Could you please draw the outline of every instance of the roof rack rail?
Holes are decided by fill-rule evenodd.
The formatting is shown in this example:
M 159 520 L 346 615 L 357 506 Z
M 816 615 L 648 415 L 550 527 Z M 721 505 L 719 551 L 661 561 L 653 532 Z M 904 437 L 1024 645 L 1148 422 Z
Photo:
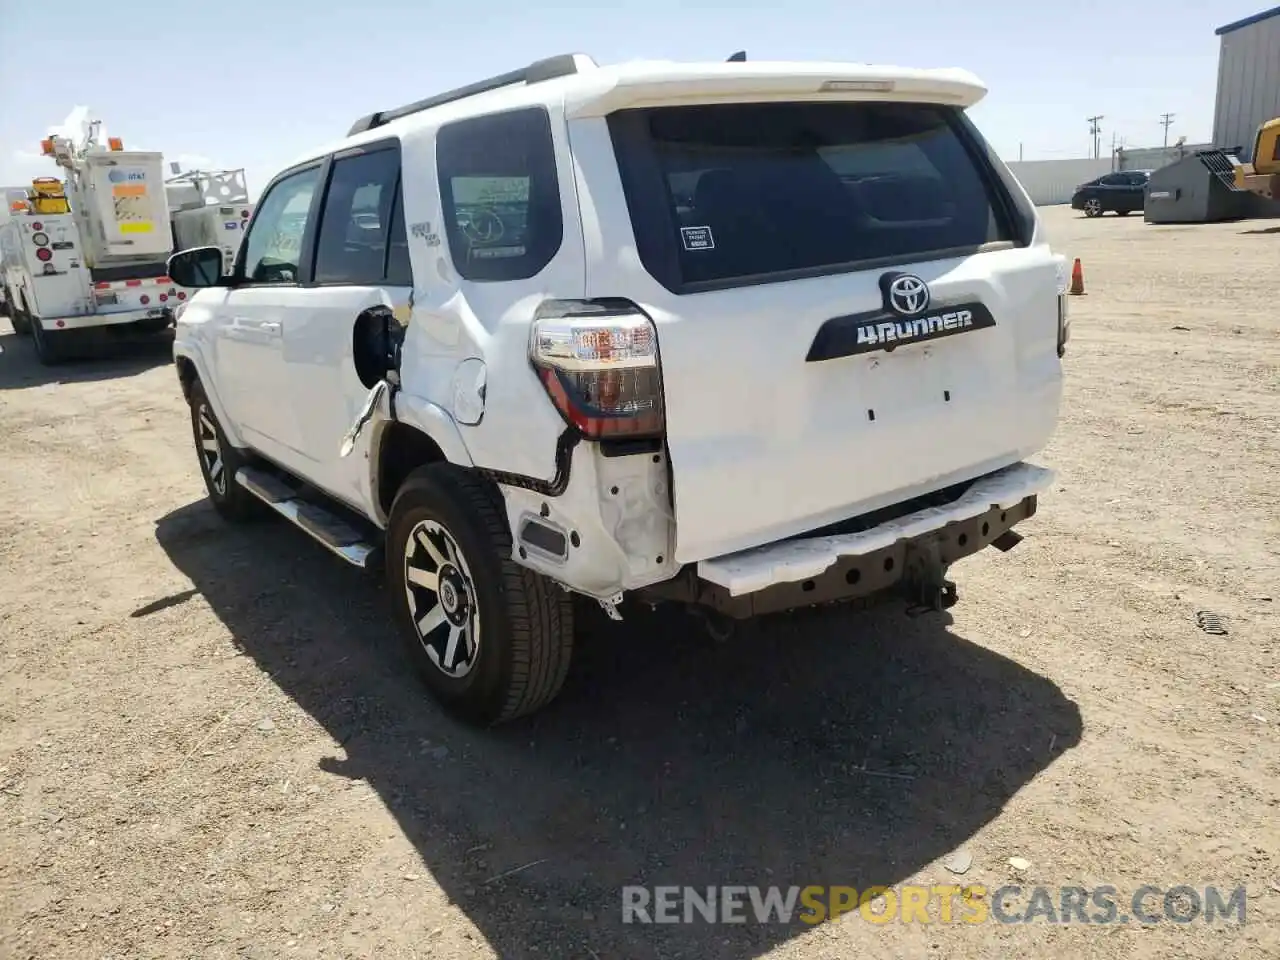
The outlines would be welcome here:
M 520 83 L 530 84 L 580 73 L 579 57 L 593 63 L 588 56 L 576 54 L 564 54 L 536 61 L 525 67 L 486 79 L 390 110 L 376 112 L 360 118 L 349 130 L 347 136 L 365 132 L 406 116 L 483 93 Z

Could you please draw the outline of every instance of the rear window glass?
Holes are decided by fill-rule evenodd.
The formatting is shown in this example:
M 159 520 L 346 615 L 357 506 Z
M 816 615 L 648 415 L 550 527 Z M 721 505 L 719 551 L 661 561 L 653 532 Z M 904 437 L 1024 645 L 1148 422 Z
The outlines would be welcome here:
M 687 106 L 622 111 L 610 117 L 610 128 L 640 254 L 647 270 L 670 288 L 754 282 L 778 274 L 807 275 L 853 269 L 869 261 L 910 261 L 1014 239 L 994 174 L 988 176 L 981 144 L 969 138 L 960 117 L 950 108 L 920 104 L 792 102 Z
M 447 124 L 440 129 L 437 140 L 437 166 L 447 239 L 455 266 L 463 278 L 474 281 L 507 281 L 531 278 L 542 270 L 556 255 L 564 238 L 554 145 L 549 117 L 544 108 L 527 108 L 498 114 L 479 116 Z

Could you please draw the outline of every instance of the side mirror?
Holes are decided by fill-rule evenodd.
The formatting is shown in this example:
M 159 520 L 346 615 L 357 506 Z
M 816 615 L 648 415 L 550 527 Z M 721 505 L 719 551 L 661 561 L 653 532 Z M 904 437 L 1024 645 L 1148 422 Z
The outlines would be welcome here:
M 168 275 L 177 285 L 190 288 L 204 288 L 224 285 L 223 272 L 223 254 L 221 248 L 214 246 L 206 246 L 180 251 L 170 256 L 167 265 Z

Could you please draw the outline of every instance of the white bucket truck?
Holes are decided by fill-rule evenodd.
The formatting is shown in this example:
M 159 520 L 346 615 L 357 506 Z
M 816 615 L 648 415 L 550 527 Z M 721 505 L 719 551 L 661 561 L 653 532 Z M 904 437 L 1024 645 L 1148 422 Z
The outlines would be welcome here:
M 175 249 L 214 246 L 222 250 L 224 275 L 230 273 L 254 207 L 250 201 L 243 169 L 207 171 L 195 170 L 177 173 L 178 164 L 170 164 L 176 175 L 168 179 L 165 186 L 171 217 Z
M 38 358 L 47 365 L 67 358 L 78 337 L 88 328 L 131 328 L 140 332 L 159 331 L 173 324 L 173 308 L 188 297 L 168 276 L 166 262 L 174 249 L 160 152 L 125 151 L 119 138 L 110 138 L 105 146 L 98 142 L 99 121 L 93 121 L 81 142 L 57 134 L 42 141 L 42 152 L 65 170 L 65 179 L 37 178 L 23 197 L 11 189 L 6 196 L 9 218 L 0 228 L 3 294 L 16 332 L 33 334 Z

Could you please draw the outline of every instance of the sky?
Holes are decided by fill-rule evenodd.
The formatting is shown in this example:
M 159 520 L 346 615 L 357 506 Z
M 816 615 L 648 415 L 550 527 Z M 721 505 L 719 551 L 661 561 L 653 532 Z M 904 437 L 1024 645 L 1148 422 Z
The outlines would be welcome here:
M 130 149 L 158 150 L 188 168 L 245 168 L 251 194 L 302 153 L 340 138 L 357 118 L 561 53 L 588 53 L 600 64 L 639 59 L 721 60 L 744 48 L 750 59 L 851 61 L 915 67 L 964 67 L 976 73 L 990 91 L 970 114 L 1005 160 L 1087 157 L 1092 143 L 1087 117 L 1099 114 L 1104 156 L 1115 139 L 1131 148 L 1162 143 L 1161 114 L 1175 113 L 1168 137 L 1203 143 L 1211 138 L 1219 43 L 1214 28 L 1267 9 L 1268 0 L 1134 0 L 1036 4 L 1033 0 L 894 0 L 872 3 L 855 0 L 738 0 L 732 3 L 668 0 L 604 0 L 599 4 L 486 0 L 482 3 L 441 3 L 437 0 L 230 0 L 190 4 L 145 0 L 0 1 L 0 185 L 15 186 L 58 171 L 39 151 L 40 138 L 86 111 Z M 23 37 L 44 37 L 39 48 L 24 45 Z

